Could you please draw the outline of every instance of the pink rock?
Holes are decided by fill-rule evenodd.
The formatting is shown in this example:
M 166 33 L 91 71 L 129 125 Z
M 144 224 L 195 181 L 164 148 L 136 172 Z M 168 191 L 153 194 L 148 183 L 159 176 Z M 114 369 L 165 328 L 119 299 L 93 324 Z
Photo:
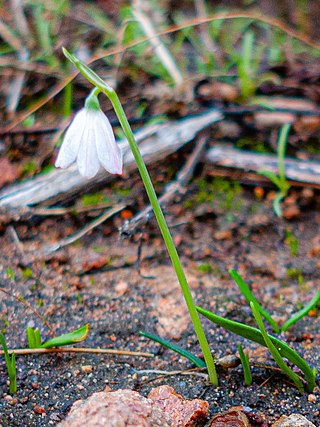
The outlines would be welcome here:
M 154 402 L 154 406 L 159 408 L 171 418 L 171 427 L 196 427 L 204 425 L 208 414 L 209 404 L 205 401 L 199 399 L 187 400 L 183 399 L 183 397 L 175 392 L 173 388 L 165 385 L 153 389 L 147 397 Z
M 213 416 L 211 420 L 210 419 L 209 427 L 250 427 L 250 424 L 248 418 L 241 410 L 237 409 L 230 409 L 230 410 L 223 412 L 217 414 Z
M 277 422 L 272 425 L 272 427 L 316 427 L 313 423 L 303 416 L 299 414 L 292 414 L 289 416 L 282 416 Z
M 159 426 L 164 427 L 169 427 L 172 425 L 168 416 L 150 400 L 131 390 L 124 389 L 111 392 L 101 392 L 95 393 L 86 400 L 79 400 L 74 403 L 66 419 L 58 425 L 60 427 L 153 427 Z

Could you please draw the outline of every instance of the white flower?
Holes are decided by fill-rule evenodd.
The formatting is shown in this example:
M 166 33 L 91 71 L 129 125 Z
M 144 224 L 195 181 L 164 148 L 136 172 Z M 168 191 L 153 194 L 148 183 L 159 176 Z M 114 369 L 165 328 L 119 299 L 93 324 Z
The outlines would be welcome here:
M 112 174 L 122 174 L 122 158 L 120 149 L 116 142 L 111 125 L 108 119 L 100 109 L 97 97 L 91 94 L 87 99 L 85 107 L 77 113 L 66 133 L 55 164 L 56 167 L 66 168 L 76 161 L 78 168 L 80 174 L 88 179 L 94 177 L 98 172 L 101 166 Z

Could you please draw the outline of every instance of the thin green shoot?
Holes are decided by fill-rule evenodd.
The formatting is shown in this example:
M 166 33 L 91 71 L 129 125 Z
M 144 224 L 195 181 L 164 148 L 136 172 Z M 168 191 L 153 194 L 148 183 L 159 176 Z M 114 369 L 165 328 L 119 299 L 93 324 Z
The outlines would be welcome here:
M 242 53 L 239 59 L 238 68 L 239 77 L 240 81 L 241 93 L 244 98 L 247 98 L 253 95 L 255 91 L 255 84 L 253 80 L 252 60 L 254 47 L 254 33 L 249 30 L 244 34 L 242 50 Z
M 280 130 L 278 141 L 278 175 L 268 170 L 262 170 L 258 173 L 268 178 L 279 190 L 275 197 L 273 201 L 273 207 L 274 211 L 278 217 L 282 217 L 281 201 L 286 197 L 291 186 L 286 178 L 285 167 L 285 157 L 287 140 L 291 125 L 289 124 L 284 124 Z
M 63 115 L 65 118 L 69 118 L 71 116 L 72 110 L 72 102 L 73 86 L 72 81 L 65 86 L 63 93 L 64 97 L 63 98 Z
M 285 159 L 286 148 L 288 136 L 290 129 L 291 125 L 289 124 L 284 124 L 281 128 L 280 130 L 278 144 L 278 169 L 279 177 L 281 184 L 281 189 L 282 191 L 286 191 L 290 188 L 290 184 L 288 183 L 286 178 L 285 163 L 284 159 Z
M 265 347 L 268 347 L 260 330 L 244 324 L 242 323 L 223 318 L 201 307 L 197 307 L 197 311 L 211 321 L 227 330 L 236 334 L 237 335 L 250 340 L 250 341 L 255 342 Z M 268 336 L 276 348 L 278 348 L 281 356 L 287 359 L 296 366 L 303 372 L 306 383 L 305 388 L 307 392 L 312 392 L 316 385 L 316 373 L 302 357 L 294 350 L 284 342 L 268 333 Z
M 0 321 L 0 333 L 5 333 L 7 328 L 9 327 L 9 322 L 7 317 L 4 312 L 1 316 Z
M 266 319 L 276 333 L 280 333 L 280 328 L 276 322 L 266 310 L 264 310 L 253 295 L 249 287 L 242 277 L 234 270 L 230 269 L 229 272 L 231 276 L 234 280 L 238 286 L 243 295 L 249 303 L 252 301 L 256 304 L 259 309 L 260 314 Z
M 140 335 L 144 336 L 160 344 L 165 347 L 170 349 L 191 361 L 193 363 L 198 367 L 201 368 L 205 368 L 206 366 L 205 362 L 203 360 L 184 349 L 175 344 L 174 344 L 169 341 L 158 336 L 145 331 L 140 331 Z
M 303 308 L 288 319 L 281 328 L 281 332 L 283 332 L 287 331 L 290 327 L 296 323 L 302 318 L 307 315 L 313 309 L 319 304 L 320 300 L 320 291 L 317 292 L 317 293 L 304 308 Z
M 30 327 L 28 327 L 26 331 L 27 337 L 28 345 L 30 349 L 40 348 L 41 347 L 41 343 L 42 341 L 40 332 L 38 328 L 34 329 Z
M 42 4 L 34 5 L 34 21 L 37 32 L 38 39 L 43 56 L 43 59 L 46 60 L 49 65 L 53 66 L 57 65 L 57 58 L 54 56 L 53 43 L 50 27 L 50 21 L 44 18 L 44 7 Z
M 297 281 L 301 289 L 302 287 L 303 289 L 304 281 L 303 272 L 301 267 L 293 268 L 295 267 L 288 267 L 287 272 L 287 276 L 292 279 Z
M 291 255 L 292 257 L 296 257 L 298 255 L 299 241 L 294 235 L 290 229 L 290 228 L 287 227 L 285 231 L 285 237 L 286 237 L 285 241 L 288 245 L 290 249 Z
M 112 104 L 125 135 L 127 139 L 134 157 L 148 196 L 165 243 L 178 279 L 194 328 L 196 334 L 206 362 L 210 382 L 217 386 L 218 384 L 218 379 L 214 362 L 201 322 L 199 318 L 193 298 L 176 248 L 165 218 L 161 208 L 149 174 L 140 152 L 131 128 L 119 99 L 115 91 L 106 83 L 91 69 L 77 58 L 63 48 L 64 54 L 77 68 L 84 77 L 95 86 L 93 93 L 97 96 L 101 91 L 108 97 Z
M 9 277 L 11 281 L 15 281 L 15 273 L 11 267 L 8 267 L 6 271 L 6 273 Z
M 283 359 L 282 355 L 280 354 L 281 346 L 275 346 L 267 333 L 262 320 L 259 310 L 258 306 L 251 300 L 250 304 L 253 314 L 263 337 L 265 344 L 268 348 L 279 367 L 294 383 L 301 393 L 303 393 L 304 389 L 303 383 L 297 374 L 287 365 Z
M 240 85 L 241 96 L 245 99 L 252 98 L 260 84 L 266 81 L 272 81 L 275 83 L 279 83 L 279 78 L 273 73 L 269 72 L 259 73 L 260 65 L 263 59 L 263 55 L 266 47 L 260 42 L 255 43 L 255 33 L 249 29 L 244 34 L 241 54 L 235 51 L 232 55 L 236 62 L 238 70 Z
M 12 353 L 11 357 L 10 357 L 4 336 L 0 333 L 0 343 L 3 348 L 5 361 L 8 373 L 9 381 L 9 393 L 14 395 L 17 391 L 16 372 L 16 362 L 15 355 L 16 354 Z
M 244 376 L 244 383 L 246 386 L 250 386 L 252 383 L 252 375 L 250 367 L 249 359 L 249 355 L 244 353 L 243 348 L 241 343 L 239 343 L 238 346 L 238 351 L 241 362 L 243 368 Z

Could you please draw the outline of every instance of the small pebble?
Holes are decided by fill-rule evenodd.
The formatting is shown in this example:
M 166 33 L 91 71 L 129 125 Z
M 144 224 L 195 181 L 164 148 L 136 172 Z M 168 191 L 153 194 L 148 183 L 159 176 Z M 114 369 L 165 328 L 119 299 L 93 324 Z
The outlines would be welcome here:
M 88 373 L 92 372 L 93 368 L 92 365 L 83 365 L 81 368 L 82 372 L 87 373 Z
M 308 397 L 308 401 L 312 403 L 316 403 L 317 397 L 313 394 L 309 394 Z
M 46 410 L 42 407 L 37 405 L 35 405 L 33 409 L 33 410 L 36 414 L 41 415 L 46 414 Z

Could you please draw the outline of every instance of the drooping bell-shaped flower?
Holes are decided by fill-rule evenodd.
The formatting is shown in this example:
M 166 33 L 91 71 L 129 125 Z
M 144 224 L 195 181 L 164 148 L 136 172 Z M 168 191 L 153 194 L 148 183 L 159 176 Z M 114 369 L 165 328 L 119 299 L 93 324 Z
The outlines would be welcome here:
M 121 151 L 115 140 L 114 134 L 109 120 L 101 110 L 97 96 L 92 93 L 87 99 L 84 108 L 77 113 L 66 133 L 57 158 L 55 163 L 55 167 L 68 168 L 72 163 L 77 162 L 79 173 L 83 176 L 89 179 L 94 177 L 98 172 L 101 166 L 112 174 L 122 174 L 122 158 Z

